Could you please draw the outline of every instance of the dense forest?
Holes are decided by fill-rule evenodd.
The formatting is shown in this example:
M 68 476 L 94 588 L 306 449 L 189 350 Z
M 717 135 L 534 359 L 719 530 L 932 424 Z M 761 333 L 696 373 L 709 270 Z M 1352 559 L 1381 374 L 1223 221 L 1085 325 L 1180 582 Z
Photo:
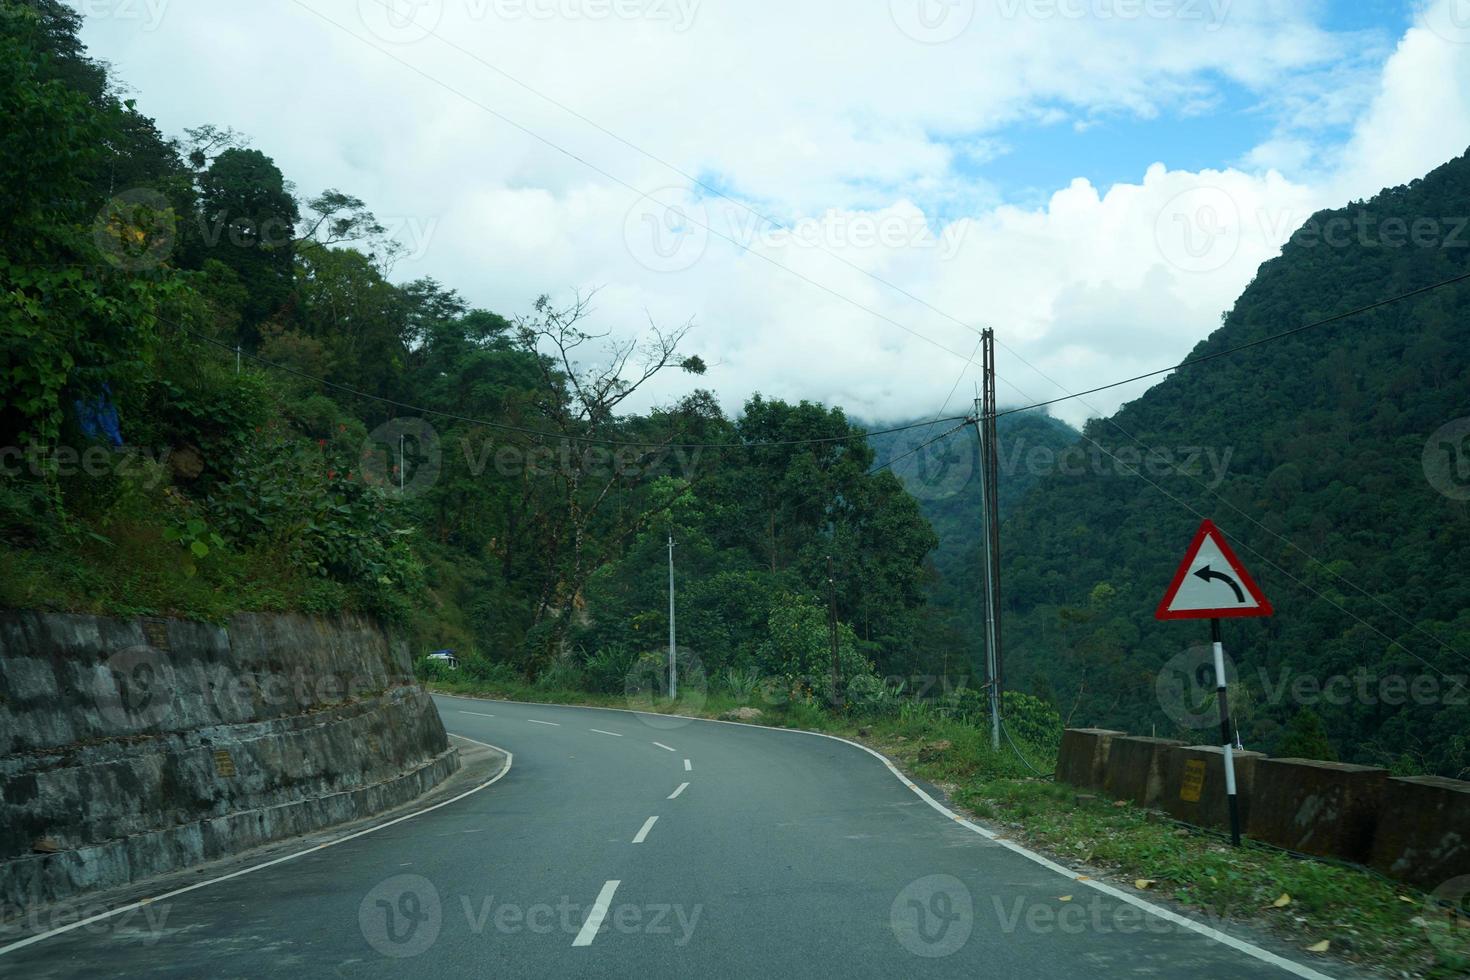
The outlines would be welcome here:
M 931 573 L 926 580 L 926 602 L 921 623 L 926 645 L 939 651 L 939 672 L 952 680 L 968 674 L 974 687 L 983 682 L 983 611 L 979 533 L 980 508 L 979 451 L 974 424 L 929 423 L 921 427 L 870 436 L 880 460 L 889 461 L 935 531 L 939 543 L 930 556 Z M 1062 422 L 1035 410 L 1005 415 L 997 419 L 999 507 L 1003 522 L 1034 485 L 1053 468 L 1057 455 L 1077 443 L 1079 432 Z
M 77 41 L 78 15 L 60 2 L 6 3 L 0 23 L 0 160 L 9 192 L 0 203 L 1 443 L 9 447 L 0 492 L 1 604 L 18 607 L 221 617 L 236 609 L 359 610 L 406 630 L 418 652 L 444 647 L 536 677 L 551 672 L 617 691 L 639 656 L 665 644 L 667 538 L 676 540 L 682 645 L 690 664 L 771 674 L 823 673 L 829 660 L 828 557 L 846 675 L 914 672 L 943 659 L 921 627 L 936 538 L 913 500 L 840 408 L 753 397 L 733 419 L 705 389 L 640 414 L 627 405 L 658 374 L 702 375 L 692 324 L 655 325 L 632 337 L 599 320 L 593 294 L 532 298 L 513 316 L 471 307 L 456 290 L 429 279 L 394 282 L 396 247 L 364 202 L 337 188 L 301 195 L 264 151 L 225 126 L 202 124 L 177 140 L 164 136 Z
M 439 648 L 525 676 L 615 693 L 666 643 L 669 542 L 673 539 L 682 659 L 708 673 L 819 678 L 830 661 L 828 603 L 835 604 L 843 674 L 979 680 L 975 444 L 969 428 L 910 453 L 954 422 L 872 433 L 837 407 L 753 397 L 733 416 L 698 381 L 697 324 L 651 325 L 635 337 L 600 319 L 594 293 L 527 298 L 523 310 L 478 310 L 449 284 L 394 279 L 399 250 L 364 201 L 336 187 L 303 193 L 245 135 L 206 121 L 176 138 L 163 134 L 78 41 L 78 15 L 57 0 L 0 0 L 0 166 L 7 191 L 0 204 L 0 606 L 220 618 L 238 609 L 351 610 L 381 617 L 422 652 Z M 1242 740 L 1251 748 L 1390 764 L 1401 770 L 1466 775 L 1470 657 L 1470 490 L 1445 425 L 1470 415 L 1470 293 L 1462 284 L 1181 370 L 1082 434 L 1036 411 L 1000 419 L 1007 684 L 1055 704 L 1068 722 L 1198 738 L 1208 729 L 1174 707 L 1164 685 L 1208 638 L 1187 624 L 1154 622 L 1153 609 L 1201 516 L 1219 523 L 1276 605 L 1275 618 L 1227 623 Z M 1470 268 L 1470 159 L 1460 159 L 1411 184 L 1310 220 L 1191 355 L 1201 357 L 1450 277 Z M 1013 463 L 1028 450 L 1073 447 L 1108 465 L 1038 469 Z M 686 379 L 685 394 L 650 410 L 632 411 L 657 376 Z M 1350 677 L 1347 699 L 1299 685 Z M 1320 230 L 1340 218 L 1354 231 L 1340 242 Z M 1437 234 L 1390 235 L 1429 217 Z
M 1165 665 L 1199 668 L 1204 658 L 1188 652 L 1209 640 L 1207 624 L 1157 623 L 1151 615 L 1196 526 L 1205 515 L 1219 524 L 1276 607 L 1273 619 L 1225 621 L 1225 643 L 1237 670 L 1239 727 L 1246 747 L 1374 763 L 1465 778 L 1470 769 L 1470 582 L 1460 572 L 1470 566 L 1470 442 L 1470 284 L 1462 283 L 1178 371 L 1109 418 L 1089 421 L 1078 448 L 1105 464 L 1049 474 L 1011 512 L 1003 540 L 1008 661 L 1011 682 L 1053 701 L 1070 722 L 1197 738 L 1214 723 L 1210 715 L 1170 710 Z M 1221 324 L 1190 356 L 1205 356 L 1470 272 L 1470 157 L 1460 157 L 1416 181 L 1343 209 L 1316 214 L 1257 275 Z M 1209 464 L 1186 467 L 1187 449 L 1212 451 L 1229 466 L 1218 487 Z

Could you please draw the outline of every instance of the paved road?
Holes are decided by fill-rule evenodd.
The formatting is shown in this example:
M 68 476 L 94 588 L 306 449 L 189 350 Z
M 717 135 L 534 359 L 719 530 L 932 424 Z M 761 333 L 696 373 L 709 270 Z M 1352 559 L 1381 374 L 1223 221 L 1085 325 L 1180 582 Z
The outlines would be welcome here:
M 765 977 L 1281 977 L 1289 972 L 1069 879 L 970 830 L 922 800 L 876 758 L 854 745 L 799 733 L 598 710 L 439 698 L 440 710 L 450 731 L 512 751 L 515 764 L 499 783 L 449 806 L 279 866 L 203 888 L 131 917 L 65 933 L 0 958 L 0 976 L 41 978 L 82 976 Z

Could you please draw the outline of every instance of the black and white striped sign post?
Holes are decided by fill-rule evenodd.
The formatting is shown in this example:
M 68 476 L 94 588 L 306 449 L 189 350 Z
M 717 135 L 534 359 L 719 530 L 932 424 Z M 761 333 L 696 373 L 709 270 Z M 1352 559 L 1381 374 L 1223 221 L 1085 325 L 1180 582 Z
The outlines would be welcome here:
M 1264 617 L 1274 614 L 1273 608 L 1232 550 L 1217 527 L 1208 518 L 1200 526 L 1155 614 L 1158 620 L 1209 619 L 1220 720 L 1220 735 L 1232 841 L 1237 847 L 1241 841 L 1239 807 L 1234 767 L 1234 742 L 1229 710 L 1227 678 L 1220 622 L 1222 618 Z

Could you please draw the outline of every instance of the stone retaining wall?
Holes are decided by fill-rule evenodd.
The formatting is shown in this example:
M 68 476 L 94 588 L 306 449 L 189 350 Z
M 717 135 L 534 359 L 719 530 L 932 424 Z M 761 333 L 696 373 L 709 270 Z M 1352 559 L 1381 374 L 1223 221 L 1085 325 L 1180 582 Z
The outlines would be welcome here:
M 13 612 L 0 614 L 0 913 L 61 900 L 86 890 L 116 886 L 397 806 L 432 788 L 458 766 L 431 698 L 413 681 L 408 653 L 365 618 L 240 614 L 223 627 L 178 620 L 110 618 Z

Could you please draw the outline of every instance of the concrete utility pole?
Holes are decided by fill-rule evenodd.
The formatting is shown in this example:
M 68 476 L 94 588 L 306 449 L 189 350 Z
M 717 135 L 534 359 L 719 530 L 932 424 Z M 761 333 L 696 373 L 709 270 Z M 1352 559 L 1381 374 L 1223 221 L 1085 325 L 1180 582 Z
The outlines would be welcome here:
M 987 687 L 993 749 L 1000 746 L 1002 668 L 999 620 L 1000 602 L 998 477 L 998 455 L 995 419 L 996 413 L 994 335 L 992 329 L 982 331 L 983 351 L 983 398 L 976 398 L 974 404 L 980 466 L 982 551 L 986 620 L 984 643 L 987 677 Z
M 400 496 L 404 492 L 406 468 L 405 445 L 405 435 L 400 432 L 400 459 L 399 463 L 400 479 Z
M 831 650 L 831 681 L 833 705 L 840 708 L 843 702 L 840 686 L 839 649 L 837 625 L 838 623 L 835 599 L 835 585 L 831 555 L 827 556 L 827 581 L 829 597 L 829 634 Z
M 670 529 L 668 540 L 669 594 L 669 626 L 668 649 L 669 695 L 671 699 L 677 699 L 677 674 L 675 638 L 675 602 L 673 557 L 674 543 Z
M 981 464 L 980 497 L 982 556 L 982 583 L 985 607 L 985 628 L 983 638 L 988 700 L 993 749 L 998 750 L 1000 743 L 1000 722 L 996 692 L 996 674 L 994 654 L 994 593 L 991 583 L 991 549 L 989 491 L 984 462 L 986 455 L 984 428 L 981 418 L 981 400 L 977 397 L 974 402 L 975 422 Z

